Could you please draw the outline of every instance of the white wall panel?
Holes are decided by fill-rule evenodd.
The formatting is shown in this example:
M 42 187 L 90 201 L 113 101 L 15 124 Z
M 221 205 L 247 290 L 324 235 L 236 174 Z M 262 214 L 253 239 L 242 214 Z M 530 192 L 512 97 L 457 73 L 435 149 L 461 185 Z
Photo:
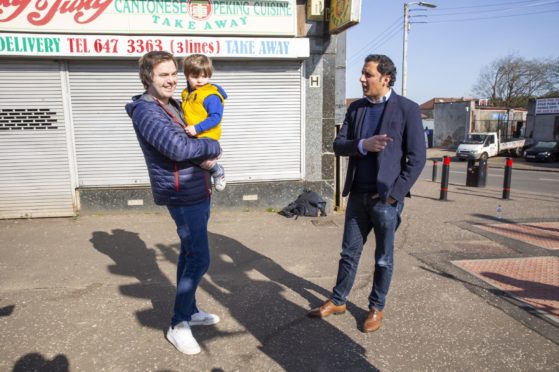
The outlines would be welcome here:
M 68 155 L 62 98 L 62 82 L 60 68 L 58 63 L 47 61 L 22 61 L 6 60 L 0 62 L 0 218 L 71 216 L 75 214 L 74 198 L 70 173 L 70 161 Z

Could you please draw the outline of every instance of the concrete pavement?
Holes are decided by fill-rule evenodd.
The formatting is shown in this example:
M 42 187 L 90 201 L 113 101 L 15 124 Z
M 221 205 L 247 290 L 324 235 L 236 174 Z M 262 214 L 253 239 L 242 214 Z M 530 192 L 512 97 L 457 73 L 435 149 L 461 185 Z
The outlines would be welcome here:
M 369 335 L 359 330 L 366 313 L 367 297 L 370 290 L 373 258 L 371 240 L 366 244 L 347 313 L 322 320 L 306 318 L 306 310 L 321 303 L 334 284 L 343 226 L 343 214 L 336 213 L 324 218 L 287 219 L 274 213 L 257 210 L 242 211 L 214 209 L 210 225 L 212 265 L 199 289 L 198 304 L 202 309 L 218 313 L 223 320 L 215 326 L 195 328 L 194 334 L 204 349 L 197 357 L 180 354 L 164 338 L 172 307 L 178 240 L 171 220 L 163 209 L 160 213 L 117 213 L 88 215 L 70 219 L 0 220 L 0 371 L 56 370 L 61 371 L 375 371 L 473 370 L 478 371 L 555 371 L 559 369 L 559 325 L 554 315 L 559 307 L 557 231 L 559 196 L 512 192 L 512 200 L 500 200 L 501 189 L 450 186 L 447 202 L 438 201 L 440 184 L 421 179 L 413 190 L 414 197 L 406 202 L 404 219 L 397 236 L 396 268 L 382 329 Z M 538 280 L 526 275 L 528 268 L 497 270 L 488 263 L 512 259 L 528 262 L 545 259 L 552 264 L 539 269 Z M 496 204 L 503 205 L 502 220 L 495 219 Z M 545 245 L 529 239 L 539 237 L 545 232 Z

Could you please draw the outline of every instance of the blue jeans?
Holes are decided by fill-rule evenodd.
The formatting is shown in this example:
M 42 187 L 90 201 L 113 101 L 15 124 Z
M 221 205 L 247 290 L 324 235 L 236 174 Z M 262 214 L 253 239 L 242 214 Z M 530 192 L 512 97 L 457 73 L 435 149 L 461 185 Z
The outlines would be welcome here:
M 171 323 L 173 327 L 183 321 L 190 321 L 193 314 L 199 311 L 196 305 L 195 293 L 202 276 L 207 272 L 210 262 L 208 235 L 207 227 L 210 215 L 210 198 L 208 200 L 198 204 L 190 206 L 168 206 L 168 209 L 177 226 L 177 230 L 180 240 L 180 252 L 177 264 L 177 287 L 174 308 L 174 312 Z
M 400 223 L 403 205 L 400 201 L 393 204 L 384 203 L 379 199 L 372 199 L 372 193 L 351 193 L 347 205 L 341 255 L 336 282 L 331 300 L 335 305 L 341 305 L 345 303 L 353 285 L 360 257 L 370 231 L 374 229 L 376 243 L 375 254 L 375 266 L 372 289 L 368 299 L 370 309 L 383 310 L 392 277 L 395 233 Z

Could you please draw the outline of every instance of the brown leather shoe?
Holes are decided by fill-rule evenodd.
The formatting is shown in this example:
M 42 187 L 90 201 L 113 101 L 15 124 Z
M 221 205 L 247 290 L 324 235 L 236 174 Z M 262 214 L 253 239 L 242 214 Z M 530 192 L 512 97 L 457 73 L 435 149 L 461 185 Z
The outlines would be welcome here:
M 383 317 L 383 311 L 378 310 L 373 308 L 372 310 L 369 310 L 367 317 L 364 322 L 363 327 L 364 332 L 373 332 L 379 329 L 381 325 Z
M 337 307 L 331 300 L 327 300 L 322 306 L 313 309 L 308 312 L 308 316 L 313 317 L 318 317 L 323 318 L 328 316 L 332 314 L 341 314 L 345 313 L 346 309 L 346 305 L 344 304 Z

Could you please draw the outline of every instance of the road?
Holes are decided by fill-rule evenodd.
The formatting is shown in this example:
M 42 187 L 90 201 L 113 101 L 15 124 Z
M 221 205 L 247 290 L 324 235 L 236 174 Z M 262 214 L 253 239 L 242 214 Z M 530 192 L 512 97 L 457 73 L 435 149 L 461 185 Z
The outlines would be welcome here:
M 532 192 L 546 194 L 559 195 L 559 172 L 546 172 L 531 170 L 525 170 L 513 169 L 511 181 L 511 194 L 515 190 Z M 452 162 L 449 175 L 449 183 L 455 185 L 466 185 L 467 166 L 467 162 Z M 504 168 L 488 168 L 488 172 L 486 186 L 493 188 L 503 188 Z M 432 179 L 432 163 L 428 162 L 421 175 L 421 179 Z M 437 182 L 440 182 L 441 176 L 442 164 L 439 162 L 437 177 Z

